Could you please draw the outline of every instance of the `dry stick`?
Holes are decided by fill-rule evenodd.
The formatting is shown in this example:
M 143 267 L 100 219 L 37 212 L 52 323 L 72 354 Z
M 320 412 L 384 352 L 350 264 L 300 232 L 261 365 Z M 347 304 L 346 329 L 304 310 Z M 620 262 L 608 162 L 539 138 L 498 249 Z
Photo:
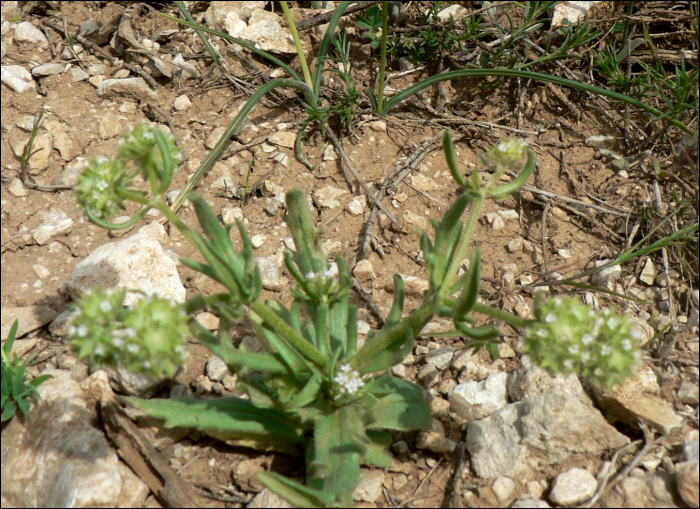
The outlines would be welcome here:
M 628 465 L 608 482 L 607 475 L 605 480 L 601 484 L 594 496 L 588 502 L 578 507 L 587 508 L 595 504 L 599 497 L 613 487 L 627 475 L 641 460 L 655 443 L 652 433 L 644 423 L 640 422 L 638 423 L 644 434 L 645 444 Z M 615 453 L 613 458 L 616 459 L 617 454 L 622 450 L 641 441 L 637 441 L 624 447 Z M 614 464 L 613 462 L 610 468 L 613 468 Z
M 342 160 L 368 196 L 389 218 L 399 229 L 403 229 L 403 225 L 395 217 L 382 202 L 380 198 L 376 197 L 369 187 L 363 181 L 353 166 L 339 141 L 332 130 L 328 129 L 327 131 Z
M 134 423 L 129 419 L 112 394 L 103 397 L 101 401 L 101 413 L 107 434 L 115 445 L 120 456 L 147 485 L 165 507 L 204 507 L 203 501 L 199 496 L 174 470 L 163 456 L 155 448 Z
M 462 443 L 458 446 L 458 458 L 453 481 L 451 506 L 457 509 L 460 505 L 462 486 L 462 472 L 464 467 L 465 445 L 466 444 Z
M 368 293 L 364 291 L 354 277 L 352 279 L 353 288 L 361 299 L 362 299 L 369 308 L 371 313 L 373 314 L 379 323 L 380 328 L 384 326 L 385 320 L 380 309 L 376 306 Z
M 666 247 L 662 247 L 662 258 L 665 278 L 667 283 L 666 292 L 668 297 L 669 309 L 672 322 L 673 330 L 677 330 L 677 325 L 675 309 L 671 288 L 671 284 L 669 274 L 669 269 L 667 249 Z M 672 350 L 675 344 L 676 338 L 676 334 L 671 334 L 671 338 L 664 348 L 660 357 L 663 362 L 667 356 Z M 661 213 L 661 205 L 662 205 L 658 181 L 654 180 L 654 187 L 657 210 Z
M 444 457 L 440 457 L 435 465 L 431 469 L 425 477 L 423 478 L 414 492 L 412 498 L 406 501 L 402 502 L 401 506 L 405 505 L 414 500 L 418 499 L 417 495 L 420 490 L 425 482 L 425 481 L 429 479 L 436 469 L 441 463 Z
M 549 273 L 549 266 L 546 245 L 546 223 L 547 215 L 549 211 L 551 204 L 551 200 L 546 200 L 546 204 L 544 210 L 542 214 L 541 227 L 541 234 L 542 254 L 544 266 L 545 273 Z
M 82 44 L 85 48 L 90 49 L 93 53 L 97 53 L 102 58 L 106 59 L 110 64 L 115 65 L 117 59 L 113 57 L 99 46 L 85 38 L 84 36 L 76 34 L 69 34 L 60 26 L 48 20 L 42 20 L 42 23 L 47 26 L 60 33 L 64 33 L 66 37 L 69 35 Z M 144 78 L 148 83 L 152 90 L 157 90 L 157 84 L 152 77 L 137 66 L 122 62 L 121 66 L 135 73 Z
M 627 213 L 614 211 L 603 207 L 564 196 L 559 195 L 532 187 L 533 186 L 524 185 L 521 189 L 550 198 L 594 209 L 604 213 L 614 215 L 618 217 L 628 217 L 633 213 L 629 212 Z M 515 175 L 509 172 L 511 176 L 515 177 Z
M 433 145 L 441 139 L 442 133 L 421 144 L 415 152 L 405 161 L 400 162 L 385 180 L 380 189 L 378 195 L 383 196 L 394 188 L 413 170 L 418 163 L 428 152 L 432 150 Z M 373 207 L 371 214 L 366 226 L 361 249 L 358 259 L 363 259 L 367 257 L 370 249 L 370 244 L 377 217 L 377 207 Z
M 329 22 L 336 13 L 337 9 L 317 15 L 307 20 L 305 20 L 297 24 L 297 30 L 303 30 Z M 360 1 L 355 4 L 350 6 L 344 11 L 343 16 L 350 14 L 357 11 L 365 9 L 367 7 L 380 3 L 380 1 Z

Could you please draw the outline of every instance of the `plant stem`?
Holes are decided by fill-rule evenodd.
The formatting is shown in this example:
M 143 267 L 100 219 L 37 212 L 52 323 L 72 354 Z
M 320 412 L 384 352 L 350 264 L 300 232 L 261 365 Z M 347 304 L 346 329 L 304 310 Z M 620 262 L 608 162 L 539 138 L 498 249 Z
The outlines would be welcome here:
M 388 20 L 388 1 L 382 1 L 382 32 L 381 53 L 380 70 L 378 86 L 378 100 L 377 102 L 378 112 L 381 112 L 383 107 L 385 80 L 386 60 L 387 42 Z
M 281 1 L 280 3 L 284 13 L 291 32 L 297 49 L 304 77 L 305 82 L 313 91 L 313 83 L 307 62 L 305 57 L 303 45 L 302 44 L 295 24 L 290 10 L 286 1 Z

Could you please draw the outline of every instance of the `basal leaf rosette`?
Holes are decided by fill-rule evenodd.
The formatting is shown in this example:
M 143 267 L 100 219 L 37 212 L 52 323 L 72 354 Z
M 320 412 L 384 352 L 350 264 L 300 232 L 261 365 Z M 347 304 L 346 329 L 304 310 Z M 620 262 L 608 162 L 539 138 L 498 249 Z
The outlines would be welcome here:
M 537 323 L 527 329 L 521 343 L 522 351 L 531 356 L 536 363 L 550 372 L 563 374 L 578 373 L 590 381 L 599 383 L 609 388 L 615 383 L 623 383 L 626 377 L 633 376 L 641 358 L 639 333 L 627 319 L 610 309 L 595 310 L 583 304 L 576 297 L 553 298 L 536 308 Z
M 172 377 L 179 366 L 185 363 L 185 348 L 188 335 L 187 317 L 182 307 L 170 300 L 153 295 L 146 296 L 129 309 L 123 306 L 126 291 L 100 288 L 84 295 L 76 307 L 72 324 L 69 330 L 70 339 L 77 350 L 80 359 L 87 359 L 91 364 L 120 365 L 133 372 L 146 374 L 154 378 Z
M 90 210 L 98 219 L 108 220 L 114 217 L 126 209 L 123 198 L 116 191 L 123 187 L 130 187 L 134 177 L 129 171 L 124 161 L 105 156 L 99 156 L 92 159 L 87 166 L 80 174 L 75 188 L 77 200 L 84 210 Z

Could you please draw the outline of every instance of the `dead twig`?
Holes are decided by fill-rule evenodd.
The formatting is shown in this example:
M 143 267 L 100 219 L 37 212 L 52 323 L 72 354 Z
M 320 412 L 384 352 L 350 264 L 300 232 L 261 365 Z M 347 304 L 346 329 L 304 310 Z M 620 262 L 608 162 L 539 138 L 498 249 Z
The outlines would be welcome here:
M 165 507 L 207 507 L 202 498 L 181 478 L 131 420 L 127 416 L 112 394 L 103 396 L 101 403 L 101 412 L 107 434 L 117 448 L 117 452 L 136 474 L 146 484 Z
M 320 14 L 319 14 L 309 19 L 303 21 L 297 24 L 297 30 L 305 30 L 329 22 L 335 14 L 337 9 Z M 348 7 L 343 14 L 343 16 L 365 9 L 367 7 L 380 3 L 380 1 L 360 1 L 355 4 Z
M 387 216 L 397 227 L 402 230 L 403 226 L 401 223 L 389 210 L 381 201 L 381 198 L 376 196 L 358 174 L 344 150 L 341 144 L 335 135 L 332 130 L 328 129 L 328 134 L 346 166 L 350 171 L 368 196 Z

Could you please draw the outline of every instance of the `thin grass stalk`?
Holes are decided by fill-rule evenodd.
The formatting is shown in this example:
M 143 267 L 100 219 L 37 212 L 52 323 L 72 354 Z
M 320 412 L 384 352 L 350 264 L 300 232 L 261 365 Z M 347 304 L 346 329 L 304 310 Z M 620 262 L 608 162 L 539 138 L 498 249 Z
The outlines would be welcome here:
M 313 90 L 313 84 L 304 51 L 292 14 L 286 1 L 281 1 L 280 3 L 295 43 L 302 68 L 303 73 L 306 84 Z
M 388 19 L 388 1 L 382 1 L 382 30 L 381 53 L 380 70 L 378 86 L 378 99 L 377 103 L 378 107 L 378 111 L 382 112 L 384 97 L 386 62 L 387 41 Z

